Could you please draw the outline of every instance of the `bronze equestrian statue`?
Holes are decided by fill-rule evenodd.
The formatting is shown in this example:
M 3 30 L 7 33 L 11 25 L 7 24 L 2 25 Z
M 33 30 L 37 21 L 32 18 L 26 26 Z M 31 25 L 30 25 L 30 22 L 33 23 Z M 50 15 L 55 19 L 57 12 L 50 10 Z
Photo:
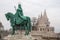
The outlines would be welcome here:
M 17 9 L 15 14 L 14 14 L 10 12 L 6 13 L 5 15 L 8 21 L 9 19 L 12 27 L 12 34 L 14 34 L 16 30 L 25 30 L 25 35 L 26 35 L 30 34 L 28 33 L 32 31 L 31 30 L 32 25 L 31 27 L 31 21 L 30 17 L 26 16 L 23 15 L 23 10 L 22 12 L 21 4 L 18 4 L 18 9 Z

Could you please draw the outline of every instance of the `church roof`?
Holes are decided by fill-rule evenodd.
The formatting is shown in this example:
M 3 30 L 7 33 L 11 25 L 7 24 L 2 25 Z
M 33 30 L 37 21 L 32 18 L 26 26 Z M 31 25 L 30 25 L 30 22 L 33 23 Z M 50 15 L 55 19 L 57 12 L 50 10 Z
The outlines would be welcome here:
M 47 20 L 48 20 L 47 14 L 45 9 L 44 12 L 43 18 Z
M 39 16 L 37 21 L 39 22 L 37 22 L 38 24 L 45 23 L 43 24 L 47 23 L 46 24 L 49 22 L 48 19 L 47 14 L 45 9 L 44 12 L 43 16 L 41 11 L 41 16 Z

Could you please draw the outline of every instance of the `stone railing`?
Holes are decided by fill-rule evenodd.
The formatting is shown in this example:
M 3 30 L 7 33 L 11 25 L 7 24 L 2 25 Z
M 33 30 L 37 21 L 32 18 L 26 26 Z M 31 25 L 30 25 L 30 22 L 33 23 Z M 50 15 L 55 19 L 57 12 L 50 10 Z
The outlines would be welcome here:
M 37 31 L 33 31 L 32 30 L 31 35 L 41 35 L 45 37 L 57 37 L 57 34 L 53 32 L 52 33 L 48 32 L 43 32 Z

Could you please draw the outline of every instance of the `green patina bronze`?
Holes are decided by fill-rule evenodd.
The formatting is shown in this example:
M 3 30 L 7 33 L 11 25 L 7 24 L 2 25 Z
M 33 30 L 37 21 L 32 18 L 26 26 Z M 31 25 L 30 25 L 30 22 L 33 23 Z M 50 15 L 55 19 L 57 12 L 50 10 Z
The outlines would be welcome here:
M 25 30 L 25 35 L 26 35 L 30 34 L 28 33 L 31 32 L 31 22 L 30 17 L 26 16 L 23 15 L 23 10 L 22 12 L 21 4 L 18 4 L 18 9 L 17 9 L 15 14 L 14 14 L 10 12 L 9 12 L 6 14 L 5 15 L 8 21 L 9 19 L 13 30 L 12 34 L 14 34 L 16 30 Z

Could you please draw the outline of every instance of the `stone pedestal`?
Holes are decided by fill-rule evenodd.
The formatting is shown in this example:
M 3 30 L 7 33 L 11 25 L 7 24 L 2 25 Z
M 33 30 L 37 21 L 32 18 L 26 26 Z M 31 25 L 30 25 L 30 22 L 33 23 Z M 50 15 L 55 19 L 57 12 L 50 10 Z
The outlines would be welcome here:
M 3 39 L 10 40 L 33 40 L 31 35 L 30 34 L 28 35 L 24 35 L 25 32 L 19 31 L 15 31 L 17 32 L 13 35 L 9 35 Z

